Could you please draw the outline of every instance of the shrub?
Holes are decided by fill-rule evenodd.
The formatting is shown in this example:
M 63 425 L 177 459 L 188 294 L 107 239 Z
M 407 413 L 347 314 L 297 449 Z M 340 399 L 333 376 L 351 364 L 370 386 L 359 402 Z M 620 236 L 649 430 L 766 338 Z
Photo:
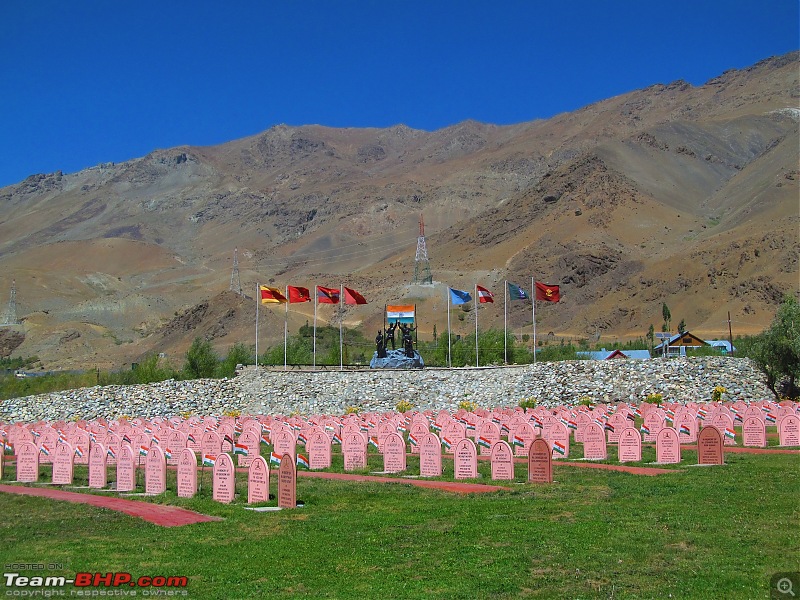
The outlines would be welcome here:
M 396 404 L 395 408 L 397 412 L 404 413 L 413 409 L 414 405 L 410 401 L 406 400 L 401 400 Z

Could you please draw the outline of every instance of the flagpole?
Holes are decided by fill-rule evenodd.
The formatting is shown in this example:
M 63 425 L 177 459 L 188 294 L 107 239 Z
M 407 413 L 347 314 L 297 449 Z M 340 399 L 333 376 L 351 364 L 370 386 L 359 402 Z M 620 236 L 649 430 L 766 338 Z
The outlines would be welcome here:
M 531 277 L 532 309 L 533 333 L 533 364 L 536 365 L 536 330 L 535 313 L 536 291 L 534 277 Z
M 340 371 L 344 370 L 343 369 L 343 349 L 342 332 L 344 313 L 343 300 L 344 294 L 343 289 L 343 285 L 344 284 L 340 283 L 339 307 L 340 317 L 340 325 L 339 329 L 340 339 Z
M 447 314 L 448 336 L 448 368 L 451 368 L 452 365 L 451 360 L 451 336 L 450 313 L 450 290 L 448 286 L 447 295 Z
M 317 316 L 317 303 L 318 293 L 317 286 L 315 283 L 314 288 L 315 295 L 314 298 L 314 315 L 313 338 L 313 368 L 316 369 L 316 338 Z
M 256 302 L 256 313 L 255 336 L 255 362 L 256 368 L 258 365 L 258 337 L 259 315 L 260 293 L 260 286 L 257 282 L 256 287 L 256 292 L 255 296 Z
M 284 371 L 288 370 L 287 369 L 287 359 L 288 337 L 288 311 L 289 301 L 288 284 L 285 289 L 286 291 L 286 297 L 285 316 L 284 339 Z
M 507 294 L 508 284 L 507 280 L 504 280 L 504 364 L 508 365 L 507 356 Z
M 478 319 L 479 299 L 477 287 L 477 283 L 476 282 L 474 291 L 475 305 L 475 335 L 476 357 L 476 367 L 479 367 L 479 360 L 478 337 Z

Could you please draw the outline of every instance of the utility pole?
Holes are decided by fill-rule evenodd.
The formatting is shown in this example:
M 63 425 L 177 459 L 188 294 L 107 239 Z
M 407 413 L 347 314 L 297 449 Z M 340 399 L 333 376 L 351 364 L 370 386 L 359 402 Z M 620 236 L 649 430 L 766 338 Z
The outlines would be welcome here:
M 432 276 L 426 246 L 424 230 L 424 223 L 423 216 L 420 214 L 419 227 L 419 234 L 415 259 L 413 284 L 432 284 Z

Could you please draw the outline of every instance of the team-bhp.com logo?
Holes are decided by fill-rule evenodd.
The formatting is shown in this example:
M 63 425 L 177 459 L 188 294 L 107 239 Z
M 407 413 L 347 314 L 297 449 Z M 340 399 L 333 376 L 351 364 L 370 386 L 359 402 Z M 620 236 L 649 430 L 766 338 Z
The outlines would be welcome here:
M 63 576 L 30 576 L 17 573 L 4 573 L 4 583 L 7 588 L 48 588 L 61 588 L 72 585 L 76 588 L 142 588 L 142 595 L 164 595 L 162 588 L 186 588 L 189 580 L 184 576 L 142 576 L 134 579 L 130 573 L 122 572 L 100 573 L 79 572 L 72 578 L 67 578 Z M 90 590 L 81 590 L 71 590 L 70 595 L 99 595 L 90 593 Z M 8 589 L 5 595 L 28 595 L 15 593 Z M 168 595 L 175 595 L 174 591 Z

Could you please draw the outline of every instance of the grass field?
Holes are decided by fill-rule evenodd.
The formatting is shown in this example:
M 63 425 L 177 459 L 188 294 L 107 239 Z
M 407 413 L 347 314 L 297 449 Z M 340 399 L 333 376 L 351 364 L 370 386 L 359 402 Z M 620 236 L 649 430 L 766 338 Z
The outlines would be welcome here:
M 42 499 L 3 494 L 0 498 L 0 555 L 6 568 L 13 563 L 54 563 L 60 567 L 37 575 L 73 577 L 77 572 L 129 572 L 134 576 L 187 576 L 188 587 L 172 592 L 198 598 L 768 598 L 770 577 L 777 572 L 800 571 L 800 456 L 785 454 L 726 454 L 724 467 L 694 467 L 696 453 L 683 451 L 680 471 L 652 477 L 555 465 L 553 485 L 527 485 L 525 464 L 516 465 L 516 480 L 507 492 L 461 495 L 402 485 L 298 478 L 297 497 L 305 502 L 304 508 L 261 514 L 244 509 L 246 474 L 238 474 L 239 500 L 227 506 L 210 501 L 210 475 L 206 471 L 202 493 L 191 501 L 177 498 L 172 490 L 149 501 L 172 504 L 223 517 L 223 521 L 166 529 L 111 511 Z M 489 463 L 479 462 L 480 481 L 490 482 Z M 654 449 L 644 447 L 642 465 L 655 460 Z M 381 470 L 381 457 L 370 455 L 370 470 Z M 86 469 L 76 466 L 76 484 L 86 480 Z M 418 460 L 409 456 L 408 473 L 418 473 Z M 149 590 L 128 588 L 107 591 L 144 593 Z M 341 470 L 341 455 L 334 454 L 334 470 Z M 42 480 L 49 480 L 49 466 L 42 466 Z M 13 466 L 7 467 L 5 481 L 13 480 Z M 445 461 L 445 473 L 452 473 L 452 462 Z M 614 447 L 609 445 L 610 462 L 615 462 Z M 580 457 L 580 444 L 571 450 Z

